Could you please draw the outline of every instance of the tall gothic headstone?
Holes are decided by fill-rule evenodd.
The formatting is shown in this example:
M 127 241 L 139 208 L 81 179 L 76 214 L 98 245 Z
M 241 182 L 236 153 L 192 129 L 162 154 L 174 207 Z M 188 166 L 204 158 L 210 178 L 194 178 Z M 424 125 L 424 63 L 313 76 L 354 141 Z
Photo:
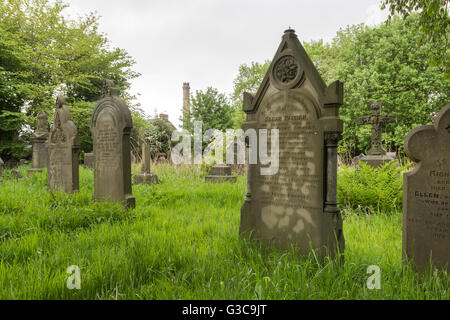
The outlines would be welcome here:
M 384 115 L 381 114 L 382 107 L 380 102 L 371 102 L 371 115 L 367 116 L 359 117 L 357 120 L 358 125 L 371 125 L 371 147 L 367 155 L 360 158 L 359 161 L 365 163 L 370 166 L 374 168 L 378 167 L 388 162 L 395 160 L 395 152 L 393 157 L 391 153 L 386 152 L 382 145 L 382 128 L 385 123 L 394 122 L 396 121 L 397 115 L 396 114 Z
M 247 194 L 241 210 L 240 234 L 249 234 L 265 243 L 287 250 L 292 245 L 298 248 L 299 255 L 308 255 L 312 248 L 323 258 L 328 251 L 332 257 L 336 256 L 337 251 L 344 252 L 344 239 L 340 211 L 337 206 L 336 195 L 337 167 L 337 147 L 344 124 L 337 114 L 343 101 L 343 84 L 337 81 L 327 87 L 292 29 L 285 31 L 281 43 L 256 95 L 245 93 L 243 109 L 247 115 L 243 130 L 279 129 L 279 171 L 274 175 L 262 175 L 261 164 L 249 164 Z
M 403 254 L 404 260 L 411 259 L 419 269 L 428 269 L 431 261 L 433 266 L 450 271 L 450 104 L 447 104 L 436 117 L 434 124 L 415 128 L 408 134 L 405 140 L 405 150 L 407 154 L 417 165 L 413 171 L 404 174 L 403 226 Z
M 47 116 L 44 111 L 40 111 L 37 116 L 36 128 L 34 134 L 33 132 L 32 141 L 33 145 L 32 150 L 32 168 L 28 170 L 28 175 L 38 172 L 42 172 L 42 168 L 46 168 L 48 160 L 48 152 L 47 141 L 49 134 L 48 129 Z
M 149 146 L 147 142 L 143 143 L 142 151 L 143 165 L 142 163 L 141 173 L 134 175 L 134 183 L 137 184 L 158 184 L 158 179 L 157 175 L 150 173 L 151 159 Z
M 106 79 L 103 90 L 103 97 L 94 110 L 91 123 L 91 131 L 93 140 L 94 166 L 94 199 L 121 202 L 128 208 L 135 208 L 135 199 L 132 194 L 131 173 L 130 135 L 132 127 L 132 117 L 127 105 L 119 96 L 119 90 L 114 87 L 114 83 Z
M 56 107 L 53 124 L 51 128 L 48 140 L 48 162 L 47 166 L 48 172 L 48 186 L 49 190 L 59 190 L 71 193 L 79 189 L 79 172 L 78 163 L 80 148 L 80 142 L 76 126 L 71 119 L 70 113 L 64 97 L 59 96 L 56 101 Z

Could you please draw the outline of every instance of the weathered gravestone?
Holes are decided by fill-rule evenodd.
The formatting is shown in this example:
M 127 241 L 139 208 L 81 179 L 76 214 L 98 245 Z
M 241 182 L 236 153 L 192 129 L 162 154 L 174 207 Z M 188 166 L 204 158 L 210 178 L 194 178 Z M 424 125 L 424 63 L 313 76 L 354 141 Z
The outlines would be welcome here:
M 150 172 L 151 160 L 150 152 L 148 144 L 145 141 L 143 144 L 142 156 L 143 160 L 142 168 L 142 172 L 135 175 L 134 176 L 134 183 L 137 184 L 158 184 L 158 179 L 157 175 L 153 174 Z
M 93 113 L 91 125 L 91 130 L 93 141 L 95 159 L 94 162 L 94 199 L 99 200 L 106 200 L 120 202 L 127 208 L 135 208 L 135 199 L 132 194 L 131 173 L 131 164 L 130 135 L 132 127 L 132 117 L 127 105 L 119 96 L 119 90 L 114 87 L 114 83 L 106 79 L 103 91 L 103 98 L 96 106 Z
M 47 170 L 48 186 L 49 190 L 60 190 L 69 193 L 79 190 L 79 172 L 78 163 L 80 148 L 80 142 L 76 126 L 71 119 L 70 113 L 64 97 L 58 96 L 56 102 L 56 107 L 53 124 L 50 131 L 48 142 L 48 159 Z
M 312 247 L 322 259 L 328 251 L 333 258 L 338 250 L 342 253 L 344 249 L 344 241 L 340 211 L 337 206 L 336 195 L 337 165 L 337 148 L 341 135 L 343 124 L 338 115 L 339 108 L 343 102 L 343 84 L 337 81 L 327 87 L 302 46 L 293 30 L 289 29 L 285 33 L 273 60 L 255 96 L 245 93 L 243 109 L 247 115 L 243 130 L 254 129 L 261 133 L 260 129 L 279 129 L 279 168 L 275 175 L 262 175 L 264 165 L 250 163 L 248 169 L 247 195 L 241 210 L 240 234 L 250 234 L 264 243 L 273 245 L 282 249 L 297 247 L 299 255 L 308 255 Z M 266 148 L 271 151 L 271 145 Z
M 4 162 L 0 157 L 0 179 L 3 175 L 4 167 Z
M 407 154 L 413 161 L 418 163 L 414 170 L 404 174 L 403 226 L 403 253 L 404 261 L 410 258 L 419 269 L 428 269 L 431 261 L 433 266 L 446 268 L 448 273 L 450 269 L 450 104 L 447 104 L 436 117 L 433 125 L 424 126 L 413 129 L 407 136 L 405 140 L 405 150 Z
M 367 154 L 359 159 L 359 162 L 362 162 L 374 168 L 378 167 L 388 162 L 395 160 L 395 154 L 390 153 L 388 154 L 382 145 L 382 127 L 384 123 L 395 122 L 397 115 L 393 114 L 387 115 L 381 115 L 381 103 L 377 102 L 371 102 L 371 115 L 369 116 L 360 117 L 356 120 L 358 125 L 372 125 L 371 134 L 371 147 Z
M 33 134 L 32 141 L 33 145 L 32 150 L 32 167 L 28 171 L 28 175 L 38 172 L 42 172 L 43 169 L 47 167 L 48 157 L 48 152 L 47 141 L 49 134 L 48 129 L 47 116 L 44 111 L 40 111 L 37 116 L 36 126 L 36 130 Z
M 93 169 L 94 167 L 94 153 L 85 153 L 84 158 L 84 166 L 85 168 L 89 168 Z
M 205 182 L 210 183 L 231 182 L 235 182 L 237 181 L 237 177 L 232 175 L 231 168 L 232 170 L 231 166 L 224 164 L 218 164 L 214 166 L 213 166 L 210 171 L 210 175 L 206 176 L 205 178 Z

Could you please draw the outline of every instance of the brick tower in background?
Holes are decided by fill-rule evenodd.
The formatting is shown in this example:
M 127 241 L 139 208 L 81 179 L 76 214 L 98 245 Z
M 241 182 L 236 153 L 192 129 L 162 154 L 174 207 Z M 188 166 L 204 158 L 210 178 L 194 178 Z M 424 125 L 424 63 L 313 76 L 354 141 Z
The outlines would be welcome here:
M 184 82 L 186 83 L 183 83 L 183 117 L 182 115 L 183 128 L 187 128 L 187 126 L 190 121 L 190 86 L 188 82 Z

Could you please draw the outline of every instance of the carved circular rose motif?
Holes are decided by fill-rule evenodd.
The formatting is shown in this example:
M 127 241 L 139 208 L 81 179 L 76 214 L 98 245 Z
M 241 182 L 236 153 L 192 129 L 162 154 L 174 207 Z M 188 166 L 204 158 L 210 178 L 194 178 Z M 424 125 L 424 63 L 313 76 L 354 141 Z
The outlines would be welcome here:
M 286 84 L 294 80 L 298 74 L 299 68 L 298 64 L 293 56 L 283 56 L 277 63 L 275 67 L 275 74 L 277 78 L 281 83 Z

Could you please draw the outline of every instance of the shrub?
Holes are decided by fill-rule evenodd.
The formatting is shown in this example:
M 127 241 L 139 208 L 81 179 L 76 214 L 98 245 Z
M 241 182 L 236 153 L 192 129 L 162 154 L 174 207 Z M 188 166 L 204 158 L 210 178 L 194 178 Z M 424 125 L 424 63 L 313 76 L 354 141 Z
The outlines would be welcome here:
M 338 172 L 338 186 L 337 195 L 339 204 L 345 207 L 367 211 L 380 211 L 389 212 L 401 210 L 402 206 L 403 186 L 403 173 L 410 165 L 402 166 L 393 163 L 389 163 L 375 169 L 361 162 L 357 168 L 345 166 L 341 167 Z

